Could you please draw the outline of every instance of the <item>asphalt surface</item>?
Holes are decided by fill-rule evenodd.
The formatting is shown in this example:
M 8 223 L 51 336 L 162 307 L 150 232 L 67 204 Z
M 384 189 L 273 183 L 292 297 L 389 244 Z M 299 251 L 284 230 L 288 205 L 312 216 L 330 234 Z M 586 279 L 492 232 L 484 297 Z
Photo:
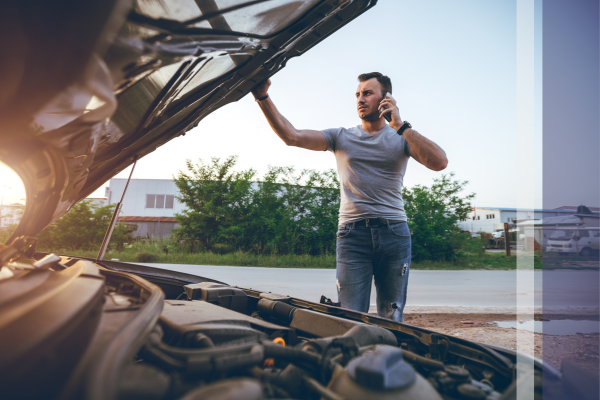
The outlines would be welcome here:
M 572 271 L 564 270 L 542 271 L 450 271 L 414 270 L 410 272 L 407 311 L 413 310 L 426 312 L 427 308 L 452 312 L 513 312 L 517 306 L 524 310 L 538 309 L 543 306 L 545 312 L 550 309 L 554 309 L 558 312 L 586 309 L 588 313 L 596 313 L 599 305 L 599 271 Z M 143 264 L 149 266 L 182 272 L 215 279 L 236 286 L 296 297 L 317 302 L 324 295 L 337 301 L 335 270 L 329 269 L 270 268 L 171 264 Z M 371 304 L 375 305 L 376 293 L 374 286 L 371 295 Z

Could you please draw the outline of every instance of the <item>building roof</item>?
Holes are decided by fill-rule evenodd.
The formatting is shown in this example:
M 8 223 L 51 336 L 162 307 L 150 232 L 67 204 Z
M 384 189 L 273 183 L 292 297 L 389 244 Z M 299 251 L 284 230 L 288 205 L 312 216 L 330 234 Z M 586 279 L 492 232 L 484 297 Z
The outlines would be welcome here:
M 569 215 L 571 216 L 567 216 L 549 217 L 544 219 L 542 223 L 544 225 L 583 225 L 583 221 L 579 218 L 573 215 Z
M 576 206 L 562 206 L 556 209 L 572 210 L 577 211 L 578 207 Z M 598 207 L 587 207 L 590 211 L 595 212 L 600 212 L 600 208 Z
M 577 207 L 567 209 L 562 207 L 557 209 L 521 209 L 513 208 L 491 207 L 481 207 L 477 206 L 474 208 L 480 209 L 484 209 L 504 211 L 515 211 L 515 212 L 519 211 L 523 212 L 524 211 L 542 212 L 565 213 L 572 213 L 577 212 Z M 590 210 L 594 212 L 599 209 L 590 207 Z M 569 205 L 564 207 L 570 207 Z
M 123 222 L 176 222 L 175 218 L 173 217 L 154 217 L 134 216 L 122 216 L 118 218 L 118 221 Z
M 586 214 L 575 214 L 575 216 L 582 218 L 600 218 L 600 215 L 598 214 L 590 214 L 584 213 Z

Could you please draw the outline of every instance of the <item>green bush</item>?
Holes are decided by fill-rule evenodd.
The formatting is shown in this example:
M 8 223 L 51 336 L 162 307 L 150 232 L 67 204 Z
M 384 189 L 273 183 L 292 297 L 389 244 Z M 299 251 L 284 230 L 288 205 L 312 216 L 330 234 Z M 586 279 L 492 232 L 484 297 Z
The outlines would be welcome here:
M 135 261 L 137 262 L 150 263 L 154 263 L 158 261 L 158 256 L 154 254 L 146 253 L 137 253 L 135 257 Z
M 291 167 L 270 167 L 264 177 L 258 178 L 255 170 L 234 171 L 237 157 L 230 157 L 222 162 L 214 157 L 209 164 L 201 161 L 195 165 L 188 159 L 186 171 L 180 171 L 174 180 L 180 192 L 179 199 L 187 208 L 175 217 L 180 226 L 173 231 L 176 238 L 184 242 L 191 253 L 207 251 L 223 254 L 238 250 L 258 255 L 306 254 L 313 255 L 334 254 L 340 198 L 339 183 L 335 170 L 324 171 L 304 170 L 298 173 Z
M 102 242 L 114 211 L 115 204 L 101 207 L 96 205 L 89 200 L 84 200 L 74 205 L 69 212 L 51 224 L 38 234 L 39 243 L 38 247 L 39 251 L 56 251 L 56 249 L 75 250 L 98 250 Z M 122 223 L 115 226 L 110 243 L 110 247 L 118 251 L 123 250 L 124 243 L 129 243 L 132 239 L 132 233 Z
M 433 184 L 429 187 L 421 185 L 416 185 L 411 188 L 404 187 L 402 191 L 409 226 L 412 233 L 412 257 L 414 261 L 419 262 L 428 260 L 435 261 L 454 261 L 458 259 L 460 248 L 466 244 L 468 236 L 461 233 L 457 222 L 466 219 L 468 213 L 472 208 L 470 202 L 476 194 L 460 195 L 468 182 L 455 180 L 454 173 L 449 173 L 435 179 Z
M 212 251 L 217 254 L 228 254 L 233 252 L 236 250 L 233 246 L 226 244 L 219 243 L 212 246 Z

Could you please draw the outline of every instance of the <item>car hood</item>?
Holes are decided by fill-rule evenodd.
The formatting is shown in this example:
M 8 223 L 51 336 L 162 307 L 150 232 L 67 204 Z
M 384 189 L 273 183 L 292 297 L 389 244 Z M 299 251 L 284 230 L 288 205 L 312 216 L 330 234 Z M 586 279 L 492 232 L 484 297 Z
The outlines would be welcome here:
M 196 127 L 203 118 L 215 110 L 248 94 L 252 88 L 284 67 L 289 59 L 300 55 L 376 4 L 376 0 L 253 0 L 153 0 L 90 2 L 69 0 L 21 2 L 16 0 L 2 6 L 6 9 L 0 14 L 0 31 L 7 40 L 0 43 L 0 52 L 5 56 L 0 71 L 0 160 L 16 171 L 24 181 L 27 203 L 21 222 L 12 237 L 33 236 L 66 213 L 74 204 L 88 196 L 110 178 L 162 145 Z

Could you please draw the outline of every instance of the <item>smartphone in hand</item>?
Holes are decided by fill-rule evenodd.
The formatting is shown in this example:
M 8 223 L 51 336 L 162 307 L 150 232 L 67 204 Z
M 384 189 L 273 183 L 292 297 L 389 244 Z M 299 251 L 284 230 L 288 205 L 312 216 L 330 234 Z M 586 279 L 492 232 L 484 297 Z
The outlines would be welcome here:
M 391 122 L 391 114 L 385 114 L 384 117 L 388 122 Z M 380 111 L 387 109 L 387 108 L 388 107 L 385 106 L 381 107 Z M 384 99 L 387 95 L 387 92 L 384 91 L 383 94 Z

